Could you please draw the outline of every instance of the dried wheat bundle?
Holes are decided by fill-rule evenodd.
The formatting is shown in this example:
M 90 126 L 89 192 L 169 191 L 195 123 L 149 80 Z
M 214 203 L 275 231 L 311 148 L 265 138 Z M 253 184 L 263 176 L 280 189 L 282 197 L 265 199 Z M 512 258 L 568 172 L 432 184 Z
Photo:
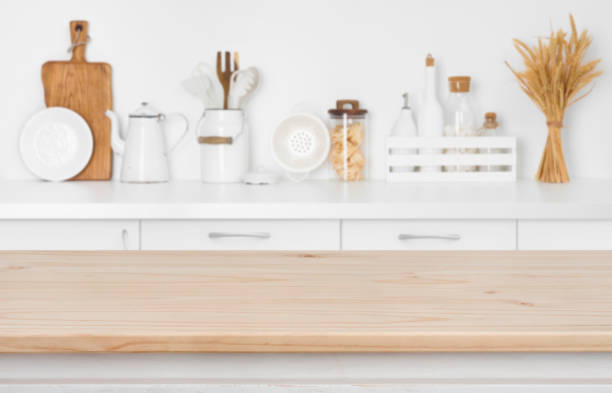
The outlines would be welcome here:
M 569 182 L 569 178 L 562 149 L 561 134 L 566 109 L 590 93 L 579 95 L 581 91 L 603 73 L 596 69 L 601 60 L 596 60 L 585 63 L 585 55 L 591 43 L 591 39 L 586 30 L 578 33 L 573 16 L 570 14 L 571 33 L 568 41 L 568 34 L 562 30 L 553 31 L 547 39 L 539 39 L 537 44 L 532 47 L 517 39 L 514 40 L 514 46 L 520 54 L 526 67 L 525 71 L 517 72 L 506 61 L 507 65 L 516 77 L 521 88 L 547 117 L 548 135 L 546 145 L 536 178 L 540 181 L 554 183 L 564 183 Z

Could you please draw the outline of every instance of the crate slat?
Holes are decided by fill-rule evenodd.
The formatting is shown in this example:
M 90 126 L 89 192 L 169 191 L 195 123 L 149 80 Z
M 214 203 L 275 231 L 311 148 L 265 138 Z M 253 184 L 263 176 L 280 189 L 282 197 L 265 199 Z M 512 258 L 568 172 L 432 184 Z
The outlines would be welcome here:
M 392 182 L 506 182 L 516 180 L 517 147 L 517 140 L 513 137 L 456 137 L 424 138 L 418 137 L 410 138 L 388 137 L 386 145 L 387 163 L 387 181 Z M 448 167 L 457 168 L 466 166 L 482 168 L 482 171 L 469 172 L 461 171 L 438 172 L 422 171 L 408 171 L 411 169 L 425 167 Z M 470 149 L 473 151 L 463 152 L 459 149 Z M 475 148 L 480 152 L 474 153 Z
M 391 149 L 404 148 L 489 148 L 512 149 L 516 147 L 516 138 L 512 137 L 442 137 L 432 138 L 416 137 L 412 138 L 400 137 L 387 137 L 387 147 Z
M 446 166 L 455 165 L 500 165 L 509 166 L 514 165 L 514 157 L 510 154 L 469 154 L 458 154 L 412 155 L 390 155 L 387 162 L 389 166 L 405 166 L 442 165 Z

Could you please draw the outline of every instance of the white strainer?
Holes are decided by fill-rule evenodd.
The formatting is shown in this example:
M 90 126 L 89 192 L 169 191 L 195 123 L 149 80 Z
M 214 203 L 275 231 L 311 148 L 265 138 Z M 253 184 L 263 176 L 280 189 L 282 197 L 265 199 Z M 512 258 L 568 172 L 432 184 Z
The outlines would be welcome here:
M 329 154 L 330 144 L 330 139 L 328 130 L 322 120 L 315 116 L 303 113 L 292 115 L 284 119 L 278 126 L 273 134 L 272 143 L 272 148 L 273 154 L 278 164 L 290 174 L 298 174 L 305 175 L 319 167 L 325 160 Z

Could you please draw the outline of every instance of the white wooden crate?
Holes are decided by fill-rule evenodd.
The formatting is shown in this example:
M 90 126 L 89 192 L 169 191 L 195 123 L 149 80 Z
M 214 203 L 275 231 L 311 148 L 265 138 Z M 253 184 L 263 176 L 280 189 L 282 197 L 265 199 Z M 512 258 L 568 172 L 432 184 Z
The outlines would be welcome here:
M 516 180 L 516 168 L 517 156 L 516 152 L 517 140 L 513 137 L 439 137 L 435 138 L 413 137 L 388 137 L 386 146 L 387 165 L 387 182 L 510 182 Z M 421 168 L 445 168 L 449 167 L 458 168 L 466 166 L 481 168 L 477 171 L 471 172 L 458 170 L 452 171 L 443 170 L 439 172 L 433 171 L 422 171 Z M 469 153 L 465 151 L 477 151 Z

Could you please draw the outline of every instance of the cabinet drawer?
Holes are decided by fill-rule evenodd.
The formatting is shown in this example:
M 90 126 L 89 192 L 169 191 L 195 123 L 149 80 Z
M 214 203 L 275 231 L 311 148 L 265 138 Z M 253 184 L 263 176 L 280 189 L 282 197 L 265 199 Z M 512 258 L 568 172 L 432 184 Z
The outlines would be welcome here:
M 290 221 L 280 220 L 150 220 L 142 222 L 142 249 L 147 250 L 339 250 L 340 240 L 340 222 L 335 220 L 315 220 L 309 221 L 294 220 Z
M 132 250 L 139 250 L 139 225 L 137 220 L 97 220 L 93 221 L 85 220 L 1 220 L 0 225 L 0 250 Z
M 612 250 L 612 221 L 580 220 L 575 221 L 569 220 L 533 220 L 521 220 L 518 224 L 518 230 L 519 236 L 518 245 L 520 250 Z
M 443 220 L 352 220 L 342 222 L 342 245 L 344 250 L 516 250 L 516 222 L 512 220 L 469 221 Z

